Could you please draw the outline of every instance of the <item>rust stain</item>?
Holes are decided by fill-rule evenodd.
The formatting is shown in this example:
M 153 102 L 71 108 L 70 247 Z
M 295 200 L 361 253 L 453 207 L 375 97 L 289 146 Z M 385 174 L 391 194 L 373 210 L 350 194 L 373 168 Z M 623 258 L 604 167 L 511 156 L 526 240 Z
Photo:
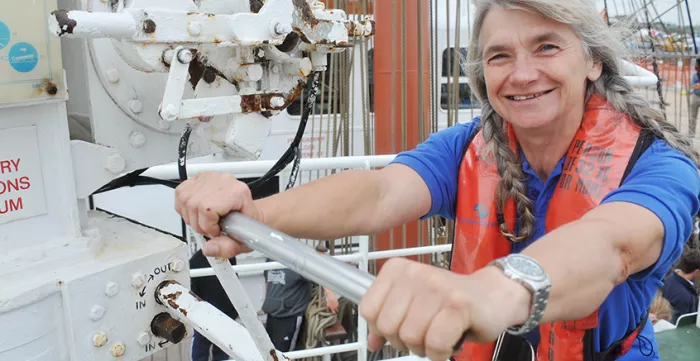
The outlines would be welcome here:
M 263 0 L 249 0 L 251 12 L 256 13 L 257 13 L 260 11 L 264 4 Z
M 271 349 L 270 351 L 270 355 L 271 355 L 274 361 L 279 361 L 278 357 L 277 356 L 276 350 L 275 349 Z
M 309 4 L 306 0 L 292 0 L 293 4 L 298 12 L 299 10 L 302 21 L 314 27 L 320 22 L 313 14 L 313 12 Z
M 151 34 L 155 32 L 156 30 L 156 23 L 151 19 L 147 19 L 143 21 L 142 25 L 144 33 L 149 34 Z
M 62 280 L 58 280 L 57 283 L 57 284 L 59 287 L 63 285 L 63 281 Z
M 187 310 L 183 308 L 179 308 L 178 310 L 185 316 L 187 316 Z
M 67 34 L 73 34 L 74 28 L 78 25 L 76 21 L 68 17 L 68 10 L 56 10 L 51 13 L 56 19 L 59 25 L 60 32 L 59 36 Z
M 186 333 L 186 328 L 183 323 L 170 316 L 168 313 L 161 313 L 154 317 L 151 323 L 151 331 L 157 336 L 165 339 L 175 344 L 179 343 L 184 337 Z

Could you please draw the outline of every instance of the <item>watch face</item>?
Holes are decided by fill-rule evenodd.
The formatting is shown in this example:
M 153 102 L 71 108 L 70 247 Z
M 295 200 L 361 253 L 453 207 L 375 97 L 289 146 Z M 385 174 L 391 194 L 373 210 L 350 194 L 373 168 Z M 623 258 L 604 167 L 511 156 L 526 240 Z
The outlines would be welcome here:
M 529 258 L 520 255 L 514 254 L 508 258 L 507 262 L 514 268 L 519 272 L 529 277 L 534 278 L 544 278 L 545 274 L 541 267 L 536 263 Z

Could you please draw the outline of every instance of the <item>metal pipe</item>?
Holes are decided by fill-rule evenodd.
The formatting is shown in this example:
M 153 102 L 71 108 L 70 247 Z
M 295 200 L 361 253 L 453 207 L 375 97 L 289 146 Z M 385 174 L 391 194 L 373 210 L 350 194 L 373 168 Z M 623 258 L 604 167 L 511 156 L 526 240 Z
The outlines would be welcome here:
M 264 361 L 275 361 L 280 359 L 281 353 L 276 350 L 267 332 L 258 318 L 257 312 L 253 308 L 245 289 L 237 276 L 233 271 L 229 260 L 225 258 L 206 257 L 213 269 L 216 276 L 229 299 L 236 310 L 245 327 L 249 332 L 252 340 L 255 346 L 261 355 Z M 187 227 L 194 237 L 199 247 L 204 248 L 204 237 Z
M 53 12 L 49 18 L 49 30 L 55 36 L 61 36 L 83 38 L 100 38 L 131 39 L 137 32 L 138 26 L 136 21 L 132 15 L 128 13 L 117 13 L 97 12 L 77 11 L 57 10 Z
M 656 85 L 658 81 L 658 77 L 653 73 L 637 65 L 625 60 L 621 60 L 620 65 L 623 76 L 630 84 L 632 86 L 651 86 Z
M 438 245 L 408 248 L 383 251 L 367 252 L 367 260 L 374 260 L 395 257 L 401 257 L 448 252 L 452 249 L 449 243 L 444 245 Z M 232 266 L 233 271 L 239 275 L 248 274 L 256 274 L 268 270 L 286 268 L 286 266 L 278 262 L 265 262 L 260 263 L 237 265 Z M 362 263 L 364 258 L 362 250 L 358 253 L 331 256 L 342 262 L 357 263 Z M 215 274 L 212 268 L 201 268 L 189 270 L 191 278 L 210 276 Z M 361 265 L 360 269 L 366 270 Z
M 168 280 L 157 287 L 155 295 L 157 300 L 168 309 L 169 313 L 180 321 L 192 327 L 228 354 L 232 359 L 250 361 L 263 361 L 263 357 L 258 350 L 248 330 L 212 305 L 193 294 L 190 290 L 173 280 Z
M 270 258 L 278 261 L 305 278 L 322 285 L 358 304 L 374 280 L 373 276 L 332 257 L 319 253 L 301 242 L 297 239 L 282 233 L 266 225 L 238 212 L 232 212 L 222 218 L 220 222 L 222 232 L 238 240 L 250 248 L 260 252 Z
M 306 158 L 301 160 L 300 165 L 300 171 L 335 169 L 346 169 L 363 168 L 368 164 L 373 168 L 387 166 L 397 155 L 380 155 L 378 156 L 358 156 L 323 158 Z M 187 171 L 190 176 L 204 171 L 215 171 L 232 173 L 237 175 L 248 174 L 264 174 L 277 162 L 273 160 L 260 160 L 256 161 L 234 162 L 187 164 Z M 155 166 L 150 168 L 142 174 L 145 176 L 160 179 L 178 179 L 177 163 L 171 163 L 165 165 Z
M 335 353 L 340 353 L 344 352 L 357 351 L 362 347 L 360 341 L 351 343 L 308 349 L 287 352 L 283 355 L 290 359 L 298 359 L 302 358 L 320 356 Z

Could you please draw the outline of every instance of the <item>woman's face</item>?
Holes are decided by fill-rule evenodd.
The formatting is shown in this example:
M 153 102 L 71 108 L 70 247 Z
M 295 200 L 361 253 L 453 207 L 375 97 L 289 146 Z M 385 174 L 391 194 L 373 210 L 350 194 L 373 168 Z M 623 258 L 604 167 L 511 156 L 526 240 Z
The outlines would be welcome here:
M 485 77 L 489 101 L 497 113 L 516 128 L 527 129 L 539 129 L 556 126 L 556 122 L 569 121 L 579 122 L 583 115 L 587 79 L 596 81 L 602 72 L 600 64 L 585 57 L 581 40 L 568 25 L 548 19 L 533 11 L 494 8 L 489 11 L 485 18 L 481 34 Z

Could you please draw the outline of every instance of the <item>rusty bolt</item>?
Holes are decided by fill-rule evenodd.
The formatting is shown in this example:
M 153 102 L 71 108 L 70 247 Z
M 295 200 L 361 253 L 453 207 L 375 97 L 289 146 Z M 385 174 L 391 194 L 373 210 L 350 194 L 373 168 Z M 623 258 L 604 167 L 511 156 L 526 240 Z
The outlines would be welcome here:
M 90 318 L 94 321 L 96 321 L 100 319 L 104 316 L 105 310 L 104 306 L 99 305 L 95 305 L 91 307 L 90 312 Z
M 155 32 L 156 30 L 156 24 L 153 20 L 149 19 L 147 19 L 143 21 L 143 29 L 144 33 L 149 34 L 151 34 Z
M 138 288 L 142 287 L 145 282 L 145 277 L 142 273 L 138 272 L 137 272 L 132 275 L 132 279 L 131 283 L 133 287 Z
M 178 61 L 182 63 L 183 64 L 189 64 L 193 59 L 193 55 L 191 51 L 187 49 L 183 49 L 178 52 L 177 57 Z
M 47 88 L 47 93 L 50 95 L 56 95 L 58 91 L 58 88 L 54 85 L 52 85 Z
M 185 265 L 183 261 L 179 259 L 177 259 L 173 261 L 172 266 L 173 271 L 178 272 L 182 271 L 184 269 Z
M 201 33 L 201 26 L 199 23 L 199 22 L 194 21 L 190 23 L 189 24 L 187 29 L 190 35 L 195 36 L 199 36 Z
M 186 333 L 186 328 L 183 323 L 172 317 L 167 313 L 160 313 L 154 317 L 151 323 L 151 330 L 154 335 L 162 338 L 174 344 L 179 343 L 184 337 Z
M 100 347 L 104 346 L 107 342 L 108 341 L 108 337 L 106 333 L 100 331 L 95 333 L 92 338 L 93 345 L 96 347 Z
M 126 346 L 122 343 L 121 342 L 114 344 L 111 348 L 111 353 L 113 357 L 120 357 L 124 355 L 126 350 Z
M 119 76 L 119 72 L 117 69 L 111 68 L 112 69 L 108 69 L 105 71 L 105 75 L 107 79 L 110 83 L 116 83 L 118 82 L 120 78 Z
M 106 285 L 105 290 L 105 294 L 110 297 L 111 297 L 115 296 L 118 292 L 119 288 L 118 284 L 117 284 L 113 282 L 110 282 Z
M 150 342 L 151 338 L 150 334 L 146 332 L 140 332 L 137 338 L 137 342 L 142 346 L 144 346 Z

